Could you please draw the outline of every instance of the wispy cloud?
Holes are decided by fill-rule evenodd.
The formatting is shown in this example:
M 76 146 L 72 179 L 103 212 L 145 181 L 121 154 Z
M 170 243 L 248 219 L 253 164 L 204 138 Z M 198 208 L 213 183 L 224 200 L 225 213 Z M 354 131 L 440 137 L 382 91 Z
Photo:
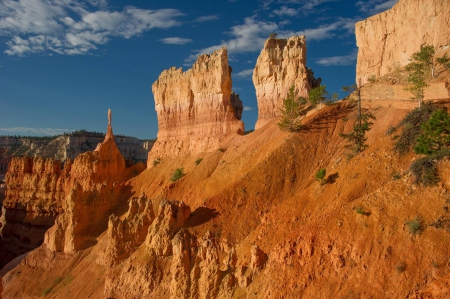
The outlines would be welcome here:
M 253 69 L 254 68 L 250 69 L 243 70 L 235 74 L 233 74 L 233 78 L 234 77 L 241 79 L 248 79 L 252 77 L 253 73 Z
M 78 54 L 85 54 L 108 42 L 113 37 L 131 38 L 144 32 L 155 28 L 164 29 L 173 27 L 181 24 L 176 18 L 184 15 L 181 11 L 173 9 L 145 10 L 129 6 L 120 11 L 113 11 L 105 10 L 107 5 L 106 0 L 3 0 L 0 4 L 0 35 L 10 37 L 7 43 L 8 49 L 4 52 L 9 55 L 23 55 L 31 53 L 54 53 L 71 55 Z
M 37 128 L 17 127 L 13 127 L 11 128 L 0 128 L 0 132 L 3 132 L 12 133 L 16 135 L 18 134 L 23 135 L 33 134 L 34 135 L 46 135 L 50 136 L 59 135 L 64 133 L 68 133 L 74 131 L 74 130 L 67 129 L 47 128 Z
M 247 106 L 244 106 L 243 110 L 246 111 L 256 110 L 255 109 L 255 108 Z
M 199 18 L 195 19 L 195 22 L 204 22 L 211 21 L 219 19 L 219 16 L 217 15 L 206 15 L 208 16 L 204 16 L 198 17 Z
M 176 37 L 169 37 L 159 40 L 163 43 L 168 44 L 183 45 L 189 43 L 194 41 L 192 39 Z
M 279 38 L 285 38 L 297 35 L 305 35 L 307 41 L 318 41 L 334 37 L 338 34 L 349 34 L 354 31 L 354 25 L 357 20 L 341 18 L 334 22 L 329 24 L 324 24 L 317 28 L 309 28 L 299 31 L 282 30 L 282 27 L 275 22 L 265 21 L 260 21 L 250 17 L 245 19 L 244 24 L 233 26 L 228 33 L 231 38 L 226 41 L 222 41 L 220 44 L 197 50 L 185 60 L 185 65 L 190 65 L 196 60 L 198 55 L 204 53 L 209 53 L 226 46 L 230 55 L 243 53 L 256 52 L 260 51 L 271 32 L 277 32 Z
M 298 13 L 297 9 L 286 7 L 288 6 L 283 6 L 279 9 L 275 9 L 272 13 L 274 14 L 272 15 L 276 15 L 280 17 L 286 16 L 291 17 L 298 15 Z
M 399 1 L 397 0 L 371 0 L 369 1 L 357 1 L 355 5 L 360 8 L 358 9 L 362 12 L 370 14 L 374 14 L 382 12 L 389 9 Z
M 316 63 L 321 65 L 324 66 L 339 66 L 354 65 L 356 61 L 357 57 L 357 52 L 356 50 L 350 54 L 342 56 L 339 56 L 325 57 L 317 60 Z

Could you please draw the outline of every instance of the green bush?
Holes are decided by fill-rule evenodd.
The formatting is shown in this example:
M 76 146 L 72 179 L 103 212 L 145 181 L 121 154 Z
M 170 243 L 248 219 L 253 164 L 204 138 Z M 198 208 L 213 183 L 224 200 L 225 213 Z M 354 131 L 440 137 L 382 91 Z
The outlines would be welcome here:
M 221 147 L 219 147 L 218 151 L 223 153 L 224 151 L 225 153 L 226 149 Z
M 417 143 L 414 149 L 415 153 L 420 154 L 424 154 L 429 155 L 439 151 L 444 148 L 450 146 L 450 115 L 445 111 L 441 109 L 436 110 L 438 111 L 433 112 L 428 121 L 422 124 L 421 127 L 422 132 L 416 139 Z
M 432 114 L 436 109 L 433 105 L 429 104 L 424 104 L 421 109 L 417 108 L 412 111 L 403 119 L 399 125 L 403 127 L 402 132 L 400 136 L 397 140 L 394 146 L 394 150 L 400 154 L 404 154 L 408 152 L 412 149 L 416 142 L 417 137 L 421 134 L 421 127 L 423 123 L 427 122 Z
M 156 158 L 153 162 L 153 166 L 155 166 L 159 164 L 160 162 L 161 164 L 161 158 L 157 157 L 159 158 Z
M 184 168 L 177 168 L 174 173 L 172 177 L 171 176 L 171 181 L 174 182 L 178 180 L 184 176 L 185 175 L 183 171 L 184 171 Z
M 325 169 L 320 169 L 315 175 L 315 179 L 321 183 L 322 185 L 326 183 L 325 177 L 326 175 L 326 169 L 324 168 Z
M 421 233 L 424 229 L 424 225 L 422 220 L 420 217 L 416 217 L 412 220 L 408 220 L 404 223 L 408 226 L 409 230 L 409 232 L 414 235 L 417 234 Z
M 203 159 L 201 158 L 197 159 L 195 162 L 196 166 L 197 166 L 201 163 Z
M 440 180 L 437 169 L 437 162 L 442 159 L 446 157 L 450 157 L 450 149 L 444 149 L 426 157 L 420 158 L 414 161 L 413 162 L 410 167 L 410 171 L 412 172 L 415 178 L 415 183 L 419 184 L 420 183 L 425 186 L 429 186 L 436 185 Z

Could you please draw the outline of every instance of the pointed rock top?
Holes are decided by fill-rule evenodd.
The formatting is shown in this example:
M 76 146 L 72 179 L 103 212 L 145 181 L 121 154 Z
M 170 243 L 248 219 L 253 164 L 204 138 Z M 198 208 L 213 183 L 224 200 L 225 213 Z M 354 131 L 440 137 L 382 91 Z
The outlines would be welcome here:
M 105 137 L 105 141 L 110 140 L 108 139 L 113 139 L 113 135 L 111 123 L 112 119 L 112 110 L 110 109 L 108 109 L 108 123 L 107 132 Z

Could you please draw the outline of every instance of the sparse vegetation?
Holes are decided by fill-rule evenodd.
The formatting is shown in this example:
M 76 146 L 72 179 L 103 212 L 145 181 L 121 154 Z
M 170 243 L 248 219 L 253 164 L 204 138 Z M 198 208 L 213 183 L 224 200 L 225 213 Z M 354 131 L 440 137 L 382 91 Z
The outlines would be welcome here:
M 369 216 L 370 214 L 370 212 L 366 211 L 361 207 L 356 207 L 355 209 L 356 213 L 357 213 L 364 216 Z
M 201 158 L 197 159 L 195 162 L 196 166 L 197 166 L 201 163 L 203 159 Z
M 394 150 L 401 155 L 406 153 L 410 151 L 413 147 L 415 145 L 416 139 L 421 133 L 421 126 L 424 122 L 428 121 L 431 115 L 436 109 L 433 105 L 429 104 L 424 104 L 422 109 L 414 109 L 413 111 L 409 112 L 407 116 L 403 119 L 399 125 L 403 127 L 402 133 L 401 134 L 394 146 Z
M 244 131 L 244 135 L 250 134 L 251 133 L 255 131 L 252 129 L 250 130 L 248 130 Z
M 301 121 L 300 116 L 306 113 L 305 109 L 301 109 L 301 106 L 306 104 L 306 99 L 303 97 L 296 97 L 295 87 L 293 84 L 290 88 L 288 93 L 285 99 L 283 99 L 283 104 L 280 110 L 281 114 L 280 122 L 277 124 L 281 130 L 285 131 L 294 132 L 299 131 L 301 127 Z
M 363 113 L 357 116 L 357 118 L 353 128 L 352 132 L 347 134 L 341 133 L 340 132 L 340 136 L 345 139 L 350 143 L 344 146 L 346 149 L 350 149 L 354 152 L 357 153 L 361 152 L 369 146 L 365 143 L 367 139 L 366 132 L 370 130 L 373 124 L 374 123 L 370 121 L 371 119 L 376 120 L 375 116 L 368 112 L 367 113 Z
M 424 229 L 424 227 L 422 219 L 418 216 L 419 217 L 416 217 L 412 220 L 408 220 L 404 223 L 406 224 L 408 228 L 410 233 L 414 235 L 417 234 L 421 233 Z
M 369 82 L 373 84 L 374 83 L 375 83 L 377 78 L 375 77 L 377 76 L 373 75 L 369 77 L 368 80 Z
M 322 169 L 320 169 L 315 175 L 315 179 L 320 182 L 321 185 L 325 184 L 326 182 L 325 178 L 326 174 L 326 169 L 324 168 Z
M 405 262 L 401 262 L 397 264 L 396 264 L 395 268 L 397 271 L 397 272 L 401 273 L 405 271 L 406 269 L 406 264 Z
M 269 34 L 269 38 L 277 38 L 277 33 L 273 32 L 272 32 Z
M 429 186 L 436 185 L 440 180 L 437 169 L 437 162 L 445 157 L 450 157 L 450 149 L 444 149 L 431 155 L 417 159 L 411 164 L 410 169 L 415 178 L 415 183 L 419 184 L 420 183 L 425 186 Z
M 439 64 L 440 64 L 447 69 L 450 70 L 450 56 L 449 58 L 446 52 L 442 57 L 436 59 Z
M 313 89 L 311 89 L 308 95 L 308 100 L 312 106 L 318 106 L 318 104 L 320 109 L 321 107 L 321 105 L 325 100 L 328 93 L 326 90 L 326 86 L 324 84 Z
M 219 147 L 218 151 L 223 153 L 224 151 L 225 153 L 226 149 L 222 147 Z
M 428 121 L 423 123 L 421 126 L 422 133 L 418 136 L 416 140 L 417 144 L 414 148 L 415 153 L 419 154 L 423 154 L 430 155 L 450 146 L 450 116 L 445 110 L 439 109 L 432 113 Z
M 161 163 L 161 158 L 160 157 L 156 158 L 153 162 L 153 166 L 155 166 Z
M 185 175 L 184 170 L 184 168 L 177 168 L 171 178 L 171 181 L 174 182 L 178 181 L 180 179 Z
M 391 135 L 398 130 L 396 129 L 398 128 L 390 126 L 386 132 L 386 135 Z

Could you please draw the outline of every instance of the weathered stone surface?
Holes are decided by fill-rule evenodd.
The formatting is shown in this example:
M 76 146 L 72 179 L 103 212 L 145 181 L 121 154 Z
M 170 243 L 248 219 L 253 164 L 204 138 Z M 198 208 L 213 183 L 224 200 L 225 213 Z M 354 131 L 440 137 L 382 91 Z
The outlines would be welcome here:
M 313 76 L 313 72 L 306 67 L 306 43 L 305 36 L 294 36 L 287 39 L 268 38 L 258 58 L 253 74 L 253 82 L 255 86 L 258 105 L 258 119 L 254 129 L 262 128 L 269 120 L 277 119 L 280 115 L 280 109 L 290 87 L 294 85 L 298 96 L 307 96 L 310 89 L 320 85 L 320 79 L 316 80 Z
M 143 243 L 147 235 L 148 228 L 153 221 L 155 217 L 151 201 L 146 198 L 145 194 L 143 194 L 138 198 L 132 198 L 129 203 L 129 209 L 123 220 L 113 214 L 109 217 L 108 230 L 108 241 L 107 248 L 103 255 L 99 258 L 98 263 L 111 267 L 117 264 L 121 261 L 129 257 L 136 249 L 139 245 Z
M 105 139 L 93 152 L 87 152 L 78 156 L 71 167 L 70 176 L 66 182 L 65 191 L 66 192 L 62 206 L 64 213 L 58 217 L 54 226 L 45 234 L 45 246 L 52 251 L 63 251 L 69 253 L 86 248 L 96 243 L 96 237 L 106 229 L 109 217 L 120 201 L 124 187 L 121 183 L 125 181 L 125 161 L 115 143 L 109 118 L 108 128 Z
M 45 231 L 52 226 L 56 218 L 62 211 L 61 203 L 64 196 L 64 190 L 65 172 L 61 170 L 61 162 L 57 160 L 38 158 L 22 157 L 24 158 L 14 158 L 10 164 L 8 173 L 5 178 L 7 188 L 6 197 L 3 203 L 3 211 L 1 219 L 2 225 L 2 229 L 1 233 L 4 238 L 17 238 L 23 243 L 34 248 L 42 243 Z
M 228 64 L 227 48 L 222 48 L 209 55 L 205 54 L 199 56 L 192 68 L 184 72 L 174 67 L 162 72 L 157 81 L 153 83 L 152 88 L 158 120 L 158 138 L 149 155 L 149 161 L 153 161 L 153 158 L 173 155 L 192 154 L 202 152 L 206 152 L 217 149 L 226 135 L 230 133 L 243 133 L 244 129 L 243 122 L 239 120 L 242 113 L 242 104 L 237 94 L 232 93 L 231 69 Z
M 419 51 L 422 45 L 432 45 L 437 49 L 436 56 L 440 57 L 446 51 L 450 51 L 450 2 L 439 0 L 400 0 L 389 10 L 357 23 L 355 29 L 358 51 L 356 80 L 364 85 L 371 76 L 380 77 L 392 71 L 409 63 L 409 59 L 413 53 Z

